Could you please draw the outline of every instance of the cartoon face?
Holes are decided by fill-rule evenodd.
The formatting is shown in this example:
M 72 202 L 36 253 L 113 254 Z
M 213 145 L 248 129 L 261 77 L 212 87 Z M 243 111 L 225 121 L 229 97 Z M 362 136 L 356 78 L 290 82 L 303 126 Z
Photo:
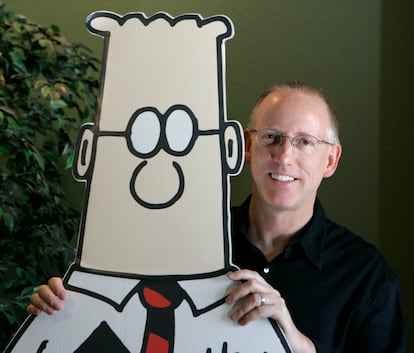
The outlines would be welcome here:
M 172 24 L 164 13 L 145 26 L 137 14 L 126 20 L 106 15 L 96 15 L 88 22 L 99 34 L 104 28 L 112 34 L 107 44 L 106 65 L 103 83 L 100 114 L 95 125 L 84 125 L 78 144 L 77 161 L 74 171 L 76 177 L 87 182 L 78 258 L 81 267 L 107 272 L 143 275 L 176 275 L 183 276 L 213 272 L 227 267 L 230 260 L 228 241 L 229 175 L 237 173 L 241 166 L 242 154 L 241 128 L 237 123 L 225 121 L 221 53 L 219 43 L 231 33 L 228 22 L 221 18 L 197 25 L 197 18 L 190 15 Z M 148 42 L 144 40 L 149 30 L 159 32 L 159 39 Z M 143 71 L 142 60 L 155 62 Z M 181 79 L 176 72 L 181 70 L 186 70 Z M 161 55 L 164 59 L 158 65 L 156 59 Z M 125 31 L 132 39 L 125 41 Z M 169 64 L 165 65 L 165 56 L 170 58 Z M 194 31 L 188 31 L 188 26 L 194 26 Z
M 176 171 L 178 183 L 171 182 L 164 180 L 165 185 L 171 188 L 171 191 L 161 192 L 160 197 L 166 199 L 160 199 L 150 200 L 156 195 L 153 191 L 146 197 L 140 196 L 147 194 L 148 186 L 141 182 L 142 177 L 145 172 L 145 167 L 149 164 L 150 169 L 152 159 L 162 150 L 169 155 L 177 157 L 184 156 L 191 152 L 198 137 L 203 136 L 219 134 L 219 130 L 215 129 L 209 130 L 199 130 L 197 120 L 191 110 L 185 106 L 177 105 L 172 107 L 163 115 L 156 109 L 151 107 L 139 109 L 134 113 L 126 130 L 124 135 L 126 139 L 128 147 L 131 153 L 139 158 L 144 159 L 135 169 L 131 180 L 130 187 L 131 193 L 137 202 L 142 206 L 149 209 L 157 209 L 169 207 L 179 200 L 183 194 L 185 185 L 184 174 L 179 162 L 173 160 L 172 165 Z M 111 132 L 105 133 L 100 132 L 100 135 L 111 135 Z

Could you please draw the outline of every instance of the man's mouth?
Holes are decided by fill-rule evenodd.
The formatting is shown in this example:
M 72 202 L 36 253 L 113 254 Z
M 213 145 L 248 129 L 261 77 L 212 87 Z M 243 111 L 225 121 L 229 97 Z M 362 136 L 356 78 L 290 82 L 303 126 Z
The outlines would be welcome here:
M 283 182 L 287 182 L 294 181 L 295 179 L 295 178 L 291 176 L 278 174 L 274 173 L 270 173 L 271 178 L 275 180 Z

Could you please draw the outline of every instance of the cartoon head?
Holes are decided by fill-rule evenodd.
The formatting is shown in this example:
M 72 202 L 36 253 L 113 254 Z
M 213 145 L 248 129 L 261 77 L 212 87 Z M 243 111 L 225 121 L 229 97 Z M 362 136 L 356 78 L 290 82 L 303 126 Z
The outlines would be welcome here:
M 229 176 L 237 173 L 241 168 L 243 146 L 241 128 L 237 122 L 226 121 L 224 89 L 224 40 L 232 35 L 231 21 L 221 16 L 203 19 L 196 15 L 186 15 L 176 18 L 160 13 L 148 18 L 138 12 L 122 16 L 106 12 L 96 12 L 88 18 L 87 24 L 90 31 L 105 38 L 105 49 L 99 112 L 95 123 L 82 126 L 78 142 L 74 172 L 76 179 L 87 182 L 77 260 L 82 267 L 96 271 L 121 274 L 159 276 L 172 275 L 185 276 L 209 273 L 228 267 L 230 259 L 228 234 L 229 230 Z

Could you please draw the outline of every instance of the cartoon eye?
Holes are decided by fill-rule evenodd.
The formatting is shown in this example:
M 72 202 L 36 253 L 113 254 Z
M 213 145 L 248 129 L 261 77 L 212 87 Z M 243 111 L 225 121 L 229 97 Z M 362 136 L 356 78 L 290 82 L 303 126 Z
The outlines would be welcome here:
M 179 153 L 185 151 L 189 146 L 193 138 L 194 134 L 194 126 L 193 121 L 189 114 L 185 110 L 178 109 L 171 112 L 167 119 L 165 132 L 169 147 L 173 151 Z
M 135 119 L 131 128 L 131 133 L 130 137 L 133 148 L 139 153 L 143 154 L 147 154 L 152 152 L 157 146 L 160 138 L 161 128 L 160 123 L 158 117 L 155 112 L 149 111 L 144 111 L 139 114 Z

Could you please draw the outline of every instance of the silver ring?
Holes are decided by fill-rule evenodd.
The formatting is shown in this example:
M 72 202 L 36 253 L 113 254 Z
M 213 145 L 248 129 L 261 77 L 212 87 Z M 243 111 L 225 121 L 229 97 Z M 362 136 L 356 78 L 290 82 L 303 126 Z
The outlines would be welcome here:
M 265 298 L 261 296 L 260 303 L 260 305 L 264 305 L 266 303 L 266 299 Z

